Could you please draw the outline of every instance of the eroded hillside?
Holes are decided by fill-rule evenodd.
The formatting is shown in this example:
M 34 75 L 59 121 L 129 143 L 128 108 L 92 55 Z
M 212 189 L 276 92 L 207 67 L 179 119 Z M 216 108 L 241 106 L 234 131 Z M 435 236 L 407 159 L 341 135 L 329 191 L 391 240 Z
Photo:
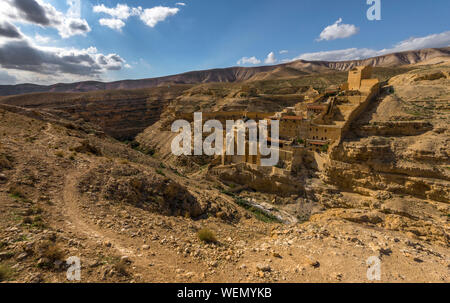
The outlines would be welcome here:
M 26 282 L 65 282 L 66 276 L 64 260 L 72 255 L 82 258 L 82 282 L 367 282 L 367 258 L 377 255 L 382 261 L 382 282 L 449 282 L 449 114 L 449 66 L 436 61 L 429 65 L 376 69 L 374 74 L 384 82 L 382 94 L 354 124 L 345 139 L 327 156 L 317 153 L 302 169 L 304 180 L 297 193 L 288 195 L 253 190 L 230 181 L 225 182 L 211 174 L 214 159 L 207 157 L 174 157 L 170 151 L 170 142 L 174 135 L 167 130 L 167 123 L 175 112 L 234 110 L 276 111 L 300 102 L 306 95 L 320 92 L 330 85 L 342 84 L 345 73 L 332 73 L 281 80 L 252 81 L 245 83 L 174 86 L 144 92 L 134 91 L 75 95 L 32 95 L 3 99 L 0 111 L 0 261 L 2 280 Z M 125 144 L 109 136 L 122 137 L 121 130 L 138 135 L 135 142 Z M 203 227 L 213 232 L 216 237 L 200 237 Z

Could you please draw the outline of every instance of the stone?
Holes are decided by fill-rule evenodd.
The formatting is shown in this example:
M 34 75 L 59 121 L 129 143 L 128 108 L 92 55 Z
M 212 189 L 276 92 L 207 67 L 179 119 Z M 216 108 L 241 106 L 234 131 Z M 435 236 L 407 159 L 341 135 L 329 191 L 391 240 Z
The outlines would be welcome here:
M 54 268 L 58 270 L 62 268 L 63 262 L 64 261 L 58 260 L 54 262 Z
M 47 266 L 50 262 L 50 260 L 49 259 L 44 257 L 45 258 L 40 258 L 37 263 L 38 268 L 39 267 L 43 267 Z
M 271 272 L 272 270 L 271 266 L 268 264 L 258 264 L 256 267 L 258 271 L 265 272 Z
M 273 255 L 273 257 L 277 258 L 282 259 L 282 256 L 278 253 L 274 252 Z
M 29 283 L 39 283 L 43 282 L 43 278 L 42 274 L 38 273 L 39 274 L 32 274 L 29 279 Z
M 22 261 L 28 257 L 28 255 L 25 251 L 24 253 L 19 254 L 16 258 L 18 261 Z
M 132 264 L 131 258 L 130 260 L 129 256 L 122 256 L 121 258 L 121 262 L 130 264 L 131 262 Z
M 10 259 L 13 255 L 12 253 L 8 252 L 1 252 L 0 255 L 0 261 L 7 260 L 5 259 Z

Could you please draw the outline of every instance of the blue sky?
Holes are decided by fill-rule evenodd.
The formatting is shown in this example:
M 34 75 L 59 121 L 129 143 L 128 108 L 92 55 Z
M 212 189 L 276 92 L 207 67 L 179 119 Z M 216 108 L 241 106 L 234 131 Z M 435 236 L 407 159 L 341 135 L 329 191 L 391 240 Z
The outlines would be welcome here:
M 415 0 L 381 0 L 381 21 L 369 21 L 366 14 L 370 6 L 363 0 L 271 0 L 194 0 L 178 1 L 46 0 L 2 0 L 0 7 L 0 28 L 16 28 L 20 37 L 0 37 L 0 84 L 28 82 L 42 83 L 67 82 L 90 79 L 113 80 L 147 78 L 198 70 L 242 65 L 247 66 L 282 63 L 297 58 L 313 60 L 338 60 L 363 58 L 395 51 L 427 47 L 450 46 L 450 0 L 421 1 Z M 12 54 L 9 49 L 27 49 L 22 53 L 32 58 L 37 51 L 39 58 L 25 66 L 21 64 L 16 51 Z M 33 19 L 27 10 L 42 7 L 43 19 Z

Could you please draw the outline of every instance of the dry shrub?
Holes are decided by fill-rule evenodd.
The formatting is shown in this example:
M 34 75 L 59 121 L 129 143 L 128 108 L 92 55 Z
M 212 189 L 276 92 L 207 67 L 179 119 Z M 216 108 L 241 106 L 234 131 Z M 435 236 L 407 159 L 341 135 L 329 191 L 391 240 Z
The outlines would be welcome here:
M 126 262 L 122 260 L 118 260 L 114 265 L 114 268 L 117 272 L 118 273 L 123 276 L 129 276 L 128 270 L 128 266 Z
M 15 185 L 11 185 L 8 191 L 9 194 L 13 197 L 19 199 L 27 199 L 26 194 L 25 194 L 23 189 L 19 186 Z
M 0 169 L 11 169 L 12 167 L 11 161 L 4 155 L 2 154 L 0 154 Z
M 6 281 L 11 278 L 11 277 L 13 273 L 12 269 L 8 266 L 3 264 L 0 264 L 0 282 Z
M 206 243 L 218 243 L 215 233 L 207 228 L 201 228 L 203 229 L 199 230 L 197 234 L 199 239 L 203 242 Z
M 42 257 L 46 258 L 52 262 L 65 260 L 64 259 L 65 255 L 58 245 L 49 241 L 49 242 L 44 243 L 41 248 L 42 250 Z

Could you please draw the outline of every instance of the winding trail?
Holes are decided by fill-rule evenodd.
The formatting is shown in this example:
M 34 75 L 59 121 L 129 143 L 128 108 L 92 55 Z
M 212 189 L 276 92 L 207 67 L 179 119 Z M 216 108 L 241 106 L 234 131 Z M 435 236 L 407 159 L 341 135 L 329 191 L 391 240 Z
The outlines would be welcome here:
M 79 192 L 78 185 L 79 179 L 97 164 L 92 161 L 90 164 L 73 171 L 68 172 L 66 176 L 64 187 L 62 194 L 65 215 L 67 219 L 66 223 L 74 233 L 83 237 L 89 246 L 96 247 L 100 244 L 107 249 L 115 250 L 118 255 L 129 257 L 132 262 L 132 266 L 136 268 L 133 272 L 140 274 L 143 281 L 150 282 L 173 281 L 176 277 L 177 265 L 181 265 L 181 257 L 177 255 L 175 251 L 155 242 L 151 242 L 151 251 L 138 250 L 144 243 L 141 237 L 134 238 L 116 233 L 113 230 L 103 229 L 92 223 L 84 214 L 80 206 L 87 203 Z M 191 264 L 193 272 L 200 270 L 199 265 Z M 112 245 L 109 249 L 104 244 L 108 242 Z M 151 254 L 151 252 L 156 252 L 156 256 Z

